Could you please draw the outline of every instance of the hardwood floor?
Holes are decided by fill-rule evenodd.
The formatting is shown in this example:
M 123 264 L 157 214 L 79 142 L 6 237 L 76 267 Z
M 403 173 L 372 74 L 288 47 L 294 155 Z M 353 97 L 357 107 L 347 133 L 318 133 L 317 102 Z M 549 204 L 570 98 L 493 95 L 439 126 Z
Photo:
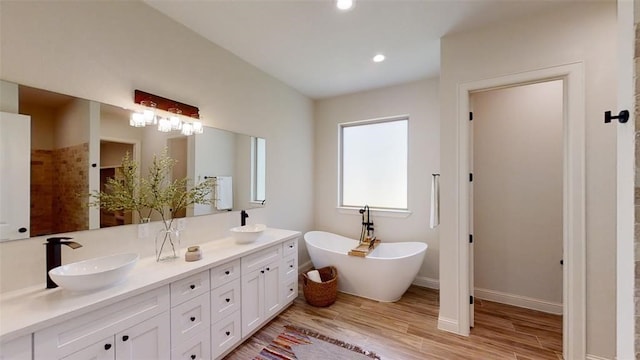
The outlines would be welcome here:
M 562 359 L 562 317 L 487 301 L 477 300 L 475 314 L 476 324 L 468 338 L 436 329 L 439 303 L 437 290 L 411 286 L 399 302 L 393 303 L 382 303 L 340 293 L 335 304 L 326 308 L 316 308 L 307 304 L 300 288 L 300 294 L 290 307 L 228 355 L 225 359 L 252 359 L 282 331 L 284 325 L 290 324 L 311 329 L 323 334 L 376 352 L 385 360 L 424 359 L 510 359 L 514 360 L 537 359 Z

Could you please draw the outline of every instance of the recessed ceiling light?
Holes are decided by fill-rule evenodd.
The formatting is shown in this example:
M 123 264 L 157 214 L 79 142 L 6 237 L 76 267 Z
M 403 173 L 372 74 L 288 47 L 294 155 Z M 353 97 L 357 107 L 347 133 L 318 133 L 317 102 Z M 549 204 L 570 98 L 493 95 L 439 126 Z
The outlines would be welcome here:
M 385 60 L 385 56 L 381 54 L 378 54 L 374 56 L 373 59 L 374 62 L 378 62 L 378 63 L 383 61 Z
M 353 7 L 353 0 L 336 0 L 336 5 L 338 9 L 343 10 L 347 10 Z

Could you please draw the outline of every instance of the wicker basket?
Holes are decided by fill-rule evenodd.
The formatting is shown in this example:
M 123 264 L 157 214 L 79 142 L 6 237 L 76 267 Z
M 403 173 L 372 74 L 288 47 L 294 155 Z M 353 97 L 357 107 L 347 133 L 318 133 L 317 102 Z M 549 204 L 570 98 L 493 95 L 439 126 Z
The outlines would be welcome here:
M 321 307 L 329 306 L 335 302 L 337 295 L 337 278 L 338 274 L 337 269 L 333 266 L 328 266 L 323 268 L 317 269 L 320 275 L 322 281 L 321 283 L 315 282 L 309 279 L 306 273 L 303 273 L 303 290 L 304 296 L 308 303 L 314 306 Z

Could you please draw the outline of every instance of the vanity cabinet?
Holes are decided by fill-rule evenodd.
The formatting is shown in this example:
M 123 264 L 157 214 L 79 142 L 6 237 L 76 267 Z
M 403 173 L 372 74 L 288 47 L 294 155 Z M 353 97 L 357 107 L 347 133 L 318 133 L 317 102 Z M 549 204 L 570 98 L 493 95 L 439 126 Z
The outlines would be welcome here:
M 282 278 L 281 274 L 282 262 L 282 247 L 278 245 L 269 248 L 260 252 L 242 258 L 242 337 L 245 338 L 262 325 L 264 321 L 276 313 L 283 306 L 282 299 Z
M 0 343 L 0 360 L 32 360 L 32 338 L 31 334 L 29 334 L 12 340 Z
M 241 341 L 241 281 L 240 258 L 231 262 L 216 267 L 211 270 L 211 280 L 212 284 L 211 297 L 211 320 L 212 352 L 214 360 L 218 358 Z
M 211 345 L 210 336 L 210 325 L 211 321 L 210 310 L 210 278 L 209 271 L 205 270 L 195 275 L 170 283 L 171 295 L 171 342 L 172 346 L 171 355 L 171 360 L 186 359 L 210 359 L 210 349 Z
M 7 321 L 37 309 L 43 309 L 31 325 L 1 333 L 7 340 L 0 341 L 0 360 L 49 360 L 53 359 L 76 360 L 170 360 L 202 360 L 221 359 L 280 312 L 285 305 L 292 302 L 298 294 L 298 233 L 284 230 L 271 229 L 270 244 L 244 245 L 239 252 L 232 239 L 227 240 L 232 253 L 226 257 L 214 255 L 198 264 L 158 264 L 151 262 L 139 266 L 133 273 L 143 274 L 117 295 L 106 292 L 100 292 L 77 295 L 59 290 L 37 292 L 38 296 L 9 303 L 0 298 L 0 304 L 9 316 Z M 158 266 L 165 266 L 159 274 L 154 276 Z M 99 305 L 107 300 L 109 305 Z
M 170 349 L 169 342 L 170 332 L 169 303 L 169 286 L 165 286 L 130 298 L 53 326 L 34 332 L 34 359 L 114 359 L 122 360 L 137 359 L 169 359 Z

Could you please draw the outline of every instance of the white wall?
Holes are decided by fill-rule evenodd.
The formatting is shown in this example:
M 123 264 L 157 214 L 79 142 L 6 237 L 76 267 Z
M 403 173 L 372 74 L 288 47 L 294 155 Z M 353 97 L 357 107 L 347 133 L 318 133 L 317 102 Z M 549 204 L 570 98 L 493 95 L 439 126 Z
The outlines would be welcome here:
M 440 110 L 441 114 L 441 164 L 442 175 L 440 245 L 440 317 L 457 322 L 459 318 L 458 309 L 458 266 L 457 261 L 458 177 L 467 174 L 458 174 L 457 99 L 459 84 L 579 61 L 584 61 L 586 95 L 586 230 L 587 266 L 586 333 L 587 353 L 611 359 L 615 353 L 615 168 L 615 127 L 603 124 L 603 111 L 616 108 L 616 8 L 614 2 L 582 2 L 562 11 L 515 21 L 506 22 L 471 32 L 456 34 L 444 37 L 441 42 Z
M 473 113 L 473 216 L 475 297 L 487 296 L 508 303 L 524 297 L 534 300 L 529 304 L 519 304 L 562 313 L 562 266 L 559 262 L 563 257 L 562 187 L 563 183 L 563 82 L 559 80 L 547 82 L 474 93 L 471 97 Z
M 423 281 L 435 286 L 438 278 L 438 230 L 429 229 L 429 211 L 431 174 L 439 172 L 439 129 L 438 80 L 428 79 L 395 86 L 315 101 L 315 146 L 316 150 L 315 161 L 315 217 L 317 229 L 332 232 L 357 239 L 360 233 L 361 219 L 357 211 L 345 213 L 338 210 L 338 123 L 409 114 L 408 205 L 411 215 L 407 217 L 385 217 L 376 212 L 372 215 L 376 236 L 383 241 L 391 242 L 408 241 L 421 241 L 429 245 L 423 265 L 418 275 L 418 282 Z
M 0 79 L 39 88 L 123 107 L 132 108 L 134 88 L 198 106 L 205 125 L 263 137 L 268 141 L 268 165 L 267 192 L 269 199 L 266 209 L 250 210 L 250 221 L 265 222 L 270 226 L 302 231 L 313 229 L 313 132 L 312 103 L 308 98 L 255 68 L 223 49 L 197 35 L 141 2 L 0 2 L 0 32 L 2 36 L 0 52 Z M 45 265 L 42 238 L 0 244 L 0 292 L 43 281 Z M 72 253 L 63 250 L 64 261 L 139 248 L 144 255 L 152 239 L 137 239 L 134 226 L 71 234 L 85 247 Z M 186 243 L 210 240 L 226 234 L 227 229 L 240 223 L 236 212 L 229 214 L 189 218 Z M 16 260 L 20 260 L 20 276 L 15 276 Z M 300 253 L 301 264 L 308 258 L 306 252 Z
M 89 142 L 90 110 L 90 101 L 83 99 L 74 99 L 57 110 L 56 115 L 55 136 L 54 134 L 55 144 L 55 148 L 60 149 Z

